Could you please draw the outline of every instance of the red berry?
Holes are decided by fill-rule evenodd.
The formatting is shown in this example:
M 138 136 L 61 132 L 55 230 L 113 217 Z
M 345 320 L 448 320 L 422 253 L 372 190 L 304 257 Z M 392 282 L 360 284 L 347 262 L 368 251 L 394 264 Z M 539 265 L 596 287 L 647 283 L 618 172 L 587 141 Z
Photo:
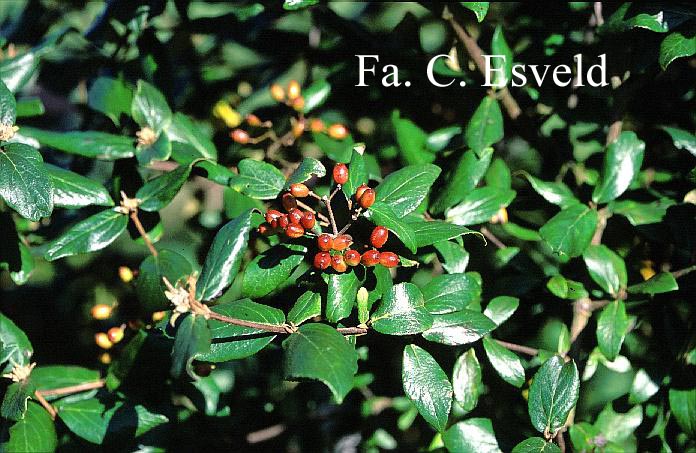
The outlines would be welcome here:
M 291 238 L 298 238 L 304 235 L 304 229 L 302 226 L 293 223 L 288 225 L 285 231 L 287 236 Z
M 373 229 L 370 238 L 370 243 L 376 248 L 380 248 L 387 242 L 388 238 L 389 230 L 382 226 L 378 226 Z
M 391 252 L 381 252 L 379 255 L 379 260 L 380 264 L 388 268 L 396 267 L 399 263 L 399 257 L 395 253 Z
M 316 221 L 314 213 L 310 211 L 305 211 L 302 218 L 301 223 L 304 228 L 308 230 L 312 229 L 314 226 Z
M 372 249 L 367 251 L 362 255 L 361 260 L 362 264 L 369 267 L 374 266 L 380 262 L 380 252 L 374 249 Z
M 259 226 L 257 231 L 262 235 L 267 236 L 272 234 L 272 229 L 271 225 L 267 223 L 264 223 Z
M 315 255 L 314 260 L 314 266 L 315 268 L 323 270 L 329 267 L 331 263 L 331 255 L 327 252 L 320 252 Z
M 282 213 L 276 210 L 271 209 L 267 211 L 265 216 L 266 222 L 270 224 L 274 228 L 278 226 L 278 219 L 282 217 L 283 215 Z
M 362 196 L 364 193 L 369 187 L 367 184 L 362 184 L 356 189 L 355 198 L 357 200 L 359 200 Z
M 374 204 L 376 196 L 375 190 L 368 188 L 364 190 L 362 196 L 358 200 L 359 205 L 364 209 L 368 208 Z
M 338 184 L 345 184 L 348 180 L 348 167 L 343 163 L 337 163 L 333 169 L 333 177 L 334 181 Z
M 333 249 L 339 251 L 345 250 L 347 248 L 352 244 L 352 236 L 345 234 L 336 237 L 333 241 Z
M 303 198 L 309 195 L 309 191 L 308 187 L 304 184 L 300 183 L 295 183 L 297 184 L 292 184 L 290 187 L 290 192 L 294 197 L 299 198 Z
M 350 249 L 346 251 L 344 255 L 345 261 L 348 265 L 352 266 L 356 266 L 361 263 L 360 262 L 361 256 L 359 252 L 355 250 Z
M 338 254 L 331 256 L 331 265 L 335 271 L 341 273 L 346 271 L 347 269 L 347 265 L 344 259 L 343 255 Z
M 247 144 L 248 143 L 250 139 L 249 134 L 245 131 L 241 129 L 235 129 L 230 133 L 230 137 L 237 143 L 243 144 Z
M 289 224 L 290 223 L 287 215 L 285 214 L 281 214 L 281 218 L 280 216 L 277 221 L 278 227 L 282 228 L 283 229 L 287 228 Z
M 334 242 L 330 235 L 326 234 L 322 234 L 318 236 L 317 240 L 318 248 L 323 251 L 327 251 L 332 249 L 334 244 L 333 245 Z
M 289 212 L 288 217 L 291 224 L 300 224 L 301 221 L 303 217 L 303 215 L 302 211 L 296 208 Z
M 288 213 L 297 207 L 297 202 L 295 198 L 292 194 L 289 193 L 285 193 L 282 197 L 282 204 L 284 208 Z

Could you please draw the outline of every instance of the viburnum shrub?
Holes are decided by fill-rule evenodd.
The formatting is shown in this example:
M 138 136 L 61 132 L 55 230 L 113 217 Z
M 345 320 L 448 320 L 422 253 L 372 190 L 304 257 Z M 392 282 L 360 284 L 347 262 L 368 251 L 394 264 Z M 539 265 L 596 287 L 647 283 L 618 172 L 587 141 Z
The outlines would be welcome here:
M 484 2 L 220 2 L 192 0 L 115 1 L 102 2 L 5 2 L 0 9 L 0 451 L 322 451 L 581 452 L 696 451 L 696 168 L 696 42 L 696 11 L 691 4 L 576 2 L 490 3 Z M 524 71 L 529 81 L 517 87 L 516 70 Z

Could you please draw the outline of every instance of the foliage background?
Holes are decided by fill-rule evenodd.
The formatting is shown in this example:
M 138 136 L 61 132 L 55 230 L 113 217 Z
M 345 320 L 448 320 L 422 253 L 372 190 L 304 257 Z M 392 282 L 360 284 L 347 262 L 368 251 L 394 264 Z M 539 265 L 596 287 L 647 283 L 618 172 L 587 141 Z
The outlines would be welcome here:
M 326 79 L 332 92 L 316 114 L 328 123 L 345 122 L 356 142 L 364 142 L 384 176 L 404 165 L 434 162 L 444 170 L 431 193 L 462 190 L 452 173 L 467 145 L 464 129 L 487 92 L 448 20 L 442 20 L 442 4 L 332 2 L 288 12 L 281 3 L 170 1 L 55 2 L 47 1 L 6 1 L 0 4 L 0 27 L 5 55 L 11 42 L 19 54 L 32 51 L 40 61 L 16 95 L 18 101 L 39 98 L 46 111 L 18 120 L 20 127 L 54 130 L 96 130 L 134 135 L 135 123 L 118 126 L 89 105 L 93 82 L 100 77 L 121 77 L 132 85 L 140 78 L 161 89 L 173 110 L 186 113 L 215 144 L 220 164 L 231 167 L 246 157 L 263 158 L 261 147 L 242 147 L 229 140 L 229 128 L 212 111 L 218 101 L 228 102 L 242 115 L 253 112 L 282 126 L 289 112 L 271 101 L 267 86 L 276 81 L 299 80 L 303 86 Z M 519 298 L 519 309 L 496 333 L 496 338 L 561 353 L 573 328 L 574 303 L 552 294 L 546 282 L 557 274 L 582 283 L 596 301 L 608 297 L 589 275 L 583 260 L 558 257 L 536 233 L 559 210 L 533 189 L 521 170 L 544 181 L 565 182 L 577 199 L 588 202 L 601 174 L 607 137 L 617 125 L 646 143 L 642 167 L 622 199 L 655 204 L 630 212 L 651 218 L 645 225 L 616 213 L 609 219 L 601 241 L 625 261 L 628 285 L 641 282 L 649 270 L 669 272 L 694 266 L 696 222 L 694 187 L 696 61 L 692 55 L 696 11 L 689 5 L 652 3 L 650 7 L 604 5 L 604 26 L 597 26 L 592 2 L 492 4 L 483 21 L 457 3 L 448 6 L 456 21 L 465 26 L 486 52 L 496 45 L 495 29 L 501 30 L 517 63 L 569 64 L 577 52 L 591 58 L 605 52 L 613 87 L 581 88 L 530 85 L 511 91 L 522 111 L 514 121 L 503 109 L 504 137 L 495 138 L 494 162 L 481 186 L 509 185 L 517 194 L 507 209 L 509 222 L 533 230 L 524 234 L 503 225 L 477 221 L 470 228 L 485 227 L 507 247 L 500 249 L 469 235 L 463 244 L 469 255 L 467 269 L 481 274 L 484 302 L 502 294 Z M 319 383 L 294 385 L 282 379 L 280 342 L 275 342 L 252 358 L 220 364 L 204 384 L 169 379 L 169 343 L 153 339 L 122 390 L 130 402 L 140 403 L 170 419 L 137 440 L 130 431 L 110 426 L 104 441 L 108 448 L 148 446 L 181 450 L 250 448 L 248 434 L 279 424 L 282 432 L 254 447 L 274 451 L 351 450 L 354 446 L 412 451 L 430 446 L 435 433 L 403 396 L 401 377 L 403 347 L 415 341 L 429 351 L 448 374 L 465 347 L 453 348 L 409 337 L 368 335 L 361 339 L 360 381 L 340 406 L 332 403 L 328 390 Z M 615 436 L 618 451 L 694 450 L 694 273 L 681 276 L 677 292 L 628 298 L 629 327 L 618 364 L 597 355 L 596 314 L 568 351 L 582 373 L 593 363 L 598 370 L 582 384 L 574 421 L 594 424 L 605 437 Z M 93 333 L 143 316 L 132 285 L 119 279 L 119 266 L 138 269 L 148 250 L 125 235 L 105 250 L 49 263 L 38 256 L 29 282 L 17 286 L 6 271 L 0 274 L 2 312 L 25 331 L 35 350 L 33 360 L 41 365 L 72 364 L 106 372 Z M 156 246 L 175 250 L 201 264 L 218 228 L 241 212 L 238 193 L 196 175 L 161 213 L 162 236 Z M 465 417 L 489 417 L 503 452 L 536 433 L 527 413 L 528 384 L 519 389 L 504 382 L 486 360 L 481 344 L 475 343 L 485 385 L 476 408 Z M 43 160 L 103 182 L 117 200 L 113 175 L 124 161 L 93 160 L 42 146 Z M 356 88 L 357 54 L 378 54 L 383 62 L 397 65 L 413 86 Z M 76 222 L 101 209 L 90 207 L 79 210 L 57 209 L 50 218 L 33 223 L 15 218 L 18 230 L 38 248 Z M 460 69 L 438 68 L 469 82 L 467 87 L 437 88 L 428 83 L 424 71 L 430 57 L 457 51 Z M 324 159 L 328 142 L 306 137 L 282 154 L 291 163 L 308 156 Z M 399 269 L 399 280 L 423 285 L 442 269 L 436 265 Z M 686 410 L 689 427 L 675 420 L 669 389 L 691 390 Z M 60 450 L 95 448 L 57 422 Z M 117 319 L 95 322 L 88 312 L 95 303 L 119 305 Z M 670 61 L 663 41 L 676 32 L 685 39 L 683 57 Z M 423 143 L 429 133 L 454 125 L 442 149 L 432 152 Z M 645 398 L 636 397 L 635 379 L 639 370 L 660 388 Z M 287 311 L 298 295 L 290 289 L 265 302 Z M 530 379 L 540 360 L 522 356 Z M 677 141 L 661 125 L 685 130 Z M 239 293 L 238 280 L 223 300 L 234 300 Z M 623 418 L 605 411 L 605 420 L 597 416 L 609 403 Z M 142 218 L 149 229 L 158 222 L 155 215 Z M 249 248 L 248 259 L 264 246 L 260 241 Z M 109 351 L 115 361 L 124 347 Z

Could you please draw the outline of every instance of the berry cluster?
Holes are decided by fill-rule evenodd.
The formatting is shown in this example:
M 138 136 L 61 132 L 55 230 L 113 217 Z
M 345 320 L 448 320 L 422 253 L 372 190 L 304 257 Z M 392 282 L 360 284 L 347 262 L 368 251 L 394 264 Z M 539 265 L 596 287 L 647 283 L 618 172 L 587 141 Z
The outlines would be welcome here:
M 349 179 L 349 169 L 344 163 L 338 163 L 334 166 L 332 174 L 336 187 L 331 196 L 323 197 L 318 196 L 302 183 L 291 184 L 289 190 L 280 197 L 284 213 L 274 209 L 267 210 L 265 217 L 266 222 L 259 226 L 258 230 L 262 235 L 283 234 L 289 238 L 294 239 L 305 236 L 316 237 L 316 245 L 319 251 L 314 255 L 313 264 L 317 270 L 325 270 L 330 267 L 335 271 L 341 273 L 346 271 L 349 266 L 363 265 L 369 267 L 379 264 L 388 268 L 396 267 L 399 263 L 399 256 L 390 251 L 380 251 L 389 238 L 389 230 L 383 226 L 376 226 L 371 232 L 368 245 L 363 245 L 367 250 L 362 253 L 355 249 L 353 237 L 345 232 L 351 225 L 351 223 L 338 232 L 331 209 L 331 199 Z M 352 218 L 356 220 L 362 209 L 367 209 L 375 202 L 376 192 L 364 183 L 356 189 L 354 200 L 357 211 Z M 327 217 L 311 208 L 300 200 L 311 197 L 324 203 L 331 214 Z M 315 231 L 318 216 L 321 221 L 318 226 L 332 227 L 334 234 Z M 355 204 L 351 201 L 348 205 L 349 209 Z

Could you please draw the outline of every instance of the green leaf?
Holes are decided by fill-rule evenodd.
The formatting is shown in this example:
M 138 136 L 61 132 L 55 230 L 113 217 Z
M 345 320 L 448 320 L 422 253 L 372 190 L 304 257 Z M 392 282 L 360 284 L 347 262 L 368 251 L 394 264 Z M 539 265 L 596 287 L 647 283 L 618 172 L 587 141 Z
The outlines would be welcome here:
M 451 346 L 469 344 L 478 340 L 497 327 L 496 324 L 484 315 L 474 310 L 465 309 L 460 311 L 444 314 L 434 316 L 434 321 L 431 328 L 422 333 L 423 337 L 427 340 L 444 344 Z
M 493 71 L 494 69 L 492 83 L 495 86 L 505 86 L 511 79 L 512 74 L 513 56 L 512 51 L 504 37 L 502 28 L 499 24 L 495 29 L 492 38 L 491 45 L 492 55 L 496 55 L 505 56 L 504 60 L 500 58 L 491 58 L 491 64 Z M 496 69 L 502 70 L 502 76 L 499 70 L 498 72 Z
M 282 344 L 285 351 L 284 372 L 285 379 L 292 380 L 312 379 L 321 381 L 330 389 L 336 402 L 340 404 L 353 386 L 353 378 L 358 369 L 357 362 L 358 358 L 354 348 L 342 335 L 333 328 L 327 325 L 318 323 L 310 323 L 300 327 L 296 333 L 290 335 Z
M 33 348 L 25 333 L 10 319 L 0 312 L 0 365 L 5 364 L 4 368 L 2 368 L 2 374 L 10 372 L 15 364 L 21 366 L 29 365 L 29 360 L 33 354 Z
M 497 158 L 494 159 L 484 175 L 485 185 L 502 189 L 510 189 L 512 184 L 512 175 L 509 168 L 503 159 Z
M 483 338 L 483 345 L 487 356 L 493 367 L 501 378 L 506 382 L 518 388 L 523 387 L 525 380 L 525 372 L 520 359 L 515 353 L 507 349 L 501 345 L 495 340 L 488 336 Z
M 501 110 L 497 100 L 491 96 L 486 96 L 481 102 L 468 123 L 465 132 L 465 139 L 468 146 L 480 157 L 484 149 L 499 141 L 503 138 L 503 119 Z
M 150 180 L 146 183 L 137 191 L 136 196 L 141 202 L 139 208 L 145 211 L 152 212 L 161 210 L 168 205 L 172 201 L 188 178 L 194 163 L 187 165 L 181 165 L 175 169 Z
M 645 369 L 641 368 L 636 373 L 633 379 L 629 396 L 629 404 L 643 403 L 647 401 L 660 390 L 659 383 L 655 381 Z
M 453 171 L 448 175 L 444 188 L 438 194 L 430 209 L 435 214 L 439 214 L 450 208 L 463 200 L 478 184 L 485 174 L 490 165 L 493 152 L 493 148 L 487 148 L 479 153 L 480 157 L 473 151 L 466 151 L 462 155 Z
M 462 133 L 462 127 L 454 125 L 456 126 L 450 126 L 439 129 L 432 132 L 428 135 L 425 145 L 428 150 L 436 153 L 444 150 L 453 138 Z
M 91 179 L 68 170 L 63 169 L 50 164 L 44 164 L 53 186 L 53 202 L 55 207 L 62 207 L 75 209 L 91 205 L 104 206 L 113 206 L 114 202 L 109 193 L 103 185 Z
M 548 244 L 551 248 L 553 252 L 571 257 L 580 256 L 589 245 L 594 234 L 598 220 L 597 211 L 582 204 L 574 204 L 562 210 L 547 222 L 539 231 L 540 235 Z
M 422 289 L 426 309 L 432 314 L 443 314 L 462 310 L 472 303 L 480 301 L 481 289 L 480 280 L 471 273 L 453 273 L 451 274 L 440 275 L 431 279 Z
M 173 152 L 184 153 L 188 155 L 191 161 L 198 158 L 213 159 L 217 159 L 217 150 L 214 144 L 205 132 L 189 117 L 179 112 L 174 114 L 171 124 L 166 130 L 167 137 L 172 144 Z
M 45 107 L 40 98 L 25 98 L 18 101 L 16 107 L 16 114 L 17 118 L 32 117 L 43 115 L 45 112 Z
M 618 413 L 614 411 L 611 403 L 608 403 L 597 417 L 594 427 L 605 437 L 607 441 L 620 444 L 632 438 L 635 431 L 643 421 L 643 416 L 642 409 L 640 405 L 635 406 L 625 413 Z
M 466 412 L 472 411 L 477 405 L 479 396 L 483 390 L 483 386 L 480 365 L 473 348 L 471 348 L 459 356 L 455 363 L 452 378 L 452 382 L 455 402 L 456 400 Z
M 8 420 L 17 421 L 23 419 L 27 408 L 28 401 L 32 396 L 34 394 L 35 388 L 33 384 L 29 379 L 25 381 L 13 382 L 7 388 L 3 397 L 1 406 L 0 407 L 0 416 Z
M 293 271 L 303 260 L 307 250 L 305 246 L 297 245 L 279 244 L 269 249 L 256 257 L 246 266 L 243 277 L 242 286 L 242 297 L 257 298 L 266 296 L 288 280 Z
M 41 154 L 33 147 L 20 143 L 10 143 L 3 145 L 0 149 L 0 197 L 21 216 L 33 221 L 37 221 L 50 215 L 53 209 L 53 185 L 43 162 Z
M 9 428 L 7 437 L 3 436 L 2 442 L 0 445 L 0 450 L 10 452 L 48 452 L 55 451 L 58 445 L 58 441 L 54 423 L 47 411 L 37 403 L 30 402 L 27 407 L 27 410 L 23 419 L 15 423 Z
M 452 426 L 443 434 L 442 439 L 447 449 L 452 452 L 465 453 L 501 453 L 492 425 L 491 420 L 486 418 L 472 418 L 458 422 Z
M 416 243 L 418 248 L 424 247 L 441 241 L 445 241 L 450 239 L 454 239 L 463 235 L 472 234 L 481 235 L 477 232 L 462 226 L 438 220 L 432 220 L 428 221 L 420 220 L 411 221 L 409 218 L 408 223 L 415 235 Z
M 164 293 L 167 288 L 163 280 L 164 276 L 173 286 L 180 280 L 184 281 L 193 271 L 193 267 L 187 258 L 177 252 L 166 249 L 160 249 L 157 257 L 149 256 L 141 263 L 137 279 L 135 281 L 135 291 L 138 297 L 142 311 L 149 313 L 166 309 L 170 307 L 171 303 L 166 297 Z
M 336 162 L 349 163 L 355 144 L 352 135 L 349 134 L 344 140 L 337 140 L 330 138 L 326 133 L 312 133 L 312 138 L 316 144 L 327 157 Z
M 358 187 L 363 184 L 367 184 L 369 178 L 365 158 L 363 154 L 365 148 L 358 145 L 356 145 L 351 156 L 349 167 L 349 177 L 347 182 L 342 186 L 342 190 L 348 200 L 355 194 Z
M 417 249 L 417 245 L 415 233 L 408 223 L 404 222 L 402 218 L 388 205 L 383 202 L 375 202 L 369 209 L 366 215 L 375 225 L 384 226 L 396 235 L 401 241 L 411 252 L 415 253 Z
M 44 256 L 47 261 L 53 261 L 64 257 L 101 250 L 105 248 L 117 239 L 127 227 L 128 221 L 128 216 L 123 214 L 114 208 L 100 212 L 74 225 L 59 237 L 49 244 Z
M 403 355 L 402 381 L 405 394 L 415 405 L 418 411 L 428 423 L 440 432 L 445 430 L 451 408 L 453 396 L 453 388 L 445 373 L 432 356 L 422 348 L 412 344 L 405 347 Z
M 317 4 L 320 0 L 284 0 L 283 9 L 291 11 L 302 9 Z
M 548 290 L 557 297 L 572 300 L 576 300 L 588 296 L 588 293 L 585 289 L 582 283 L 567 279 L 560 274 L 550 278 L 546 285 Z
M 372 315 L 370 321 L 371 326 L 378 332 L 391 335 L 407 335 L 421 333 L 430 327 L 433 322 L 433 316 L 425 309 L 423 295 L 418 287 L 410 283 L 401 283 L 393 286 L 384 296 L 378 308 Z
M 525 440 L 518 444 L 513 448 L 512 453 L 560 453 L 561 449 L 557 445 L 552 442 L 539 437 L 533 437 Z
M 220 296 L 225 289 L 231 284 L 239 271 L 242 259 L 247 247 L 253 210 L 248 210 L 228 223 L 218 231 L 208 253 L 196 286 L 196 296 L 198 300 L 208 301 Z
M 100 445 L 104 440 L 111 420 L 116 412 L 122 405 L 122 403 L 109 407 L 96 398 L 67 403 L 63 400 L 59 400 L 55 405 L 60 418 L 73 433 L 91 443 Z
M 319 161 L 313 158 L 305 157 L 299 165 L 288 179 L 283 188 L 284 190 L 288 190 L 292 184 L 299 183 L 304 183 L 314 176 L 318 178 L 324 177 L 326 174 L 326 170 L 323 164 Z
M 53 148 L 61 151 L 86 157 L 104 160 L 112 160 L 129 158 L 135 155 L 134 141 L 132 137 L 122 136 L 96 131 L 78 131 L 58 132 L 42 130 L 28 127 L 22 127 L 21 135 L 35 139 L 43 146 Z
M 682 430 L 692 439 L 696 438 L 696 413 L 696 388 L 686 389 L 681 389 L 671 388 L 669 391 L 669 403 L 671 411 Z
M 138 146 L 136 150 L 136 156 L 139 163 L 143 166 L 149 165 L 155 161 L 165 161 L 170 158 L 172 151 L 172 145 L 167 135 L 161 133 L 153 145 L 145 146 Z
M 119 388 L 124 381 L 127 381 L 132 372 L 135 374 L 134 366 L 138 364 L 144 355 L 140 351 L 145 349 L 144 347 L 147 342 L 153 338 L 145 329 L 139 329 L 122 350 L 117 359 L 112 362 L 109 366 L 106 378 L 106 388 L 112 392 Z M 167 319 L 164 324 L 170 321 Z
M 10 91 L 15 93 L 24 87 L 35 74 L 38 68 L 41 59 L 45 54 L 54 49 L 57 42 L 66 34 L 69 29 L 68 27 L 61 27 L 61 29 L 48 35 L 37 45 L 25 51 L 14 57 L 3 59 L 0 63 L 0 78 Z
M 391 118 L 401 158 L 405 165 L 417 165 L 428 164 L 434 161 L 435 157 L 433 153 L 429 152 L 426 146 L 427 140 L 427 133 L 412 121 L 405 118 L 400 118 L 398 111 L 394 111 Z
M 685 149 L 689 151 L 692 155 L 696 156 L 696 135 L 695 135 L 684 130 L 672 127 L 664 126 L 659 127 L 670 135 L 673 141 L 674 146 L 678 149 Z
M 138 80 L 136 90 L 133 96 L 131 107 L 131 114 L 136 123 L 142 127 L 150 127 L 158 135 L 169 125 L 172 119 L 172 112 L 163 94 L 156 88 L 150 84 L 142 80 Z
M 351 313 L 356 303 L 356 298 L 361 282 L 352 270 L 348 272 L 340 274 L 329 274 L 324 277 L 328 286 L 326 308 L 326 318 L 331 322 L 337 322 L 351 315 Z
M 597 328 L 596 332 L 599 348 L 602 353 L 609 361 L 613 361 L 619 353 L 629 326 L 629 319 L 626 313 L 625 305 L 622 300 L 615 300 L 604 308 L 600 314 L 597 324 Z
M 644 282 L 630 286 L 626 289 L 630 293 L 638 293 L 654 295 L 678 290 L 679 288 L 678 284 L 672 273 L 668 272 L 662 272 L 655 275 L 648 280 Z
M 642 203 L 630 200 L 614 201 L 609 204 L 611 212 L 625 216 L 633 226 L 652 224 L 661 222 L 667 212 L 667 209 L 676 203 L 671 199 L 663 198 L 663 199 L 648 203 Z
M 547 182 L 530 175 L 525 172 L 520 172 L 528 181 L 534 190 L 547 201 L 560 207 L 565 208 L 577 203 L 579 202 L 571 190 L 563 182 Z
M 659 58 L 658 60 L 663 70 L 666 70 L 669 65 L 675 60 L 679 58 L 688 57 L 696 54 L 696 37 L 692 29 L 690 36 L 686 36 L 681 32 L 674 32 L 667 36 L 662 42 L 660 46 Z
M 300 325 L 307 320 L 321 315 L 321 294 L 311 291 L 305 291 L 297 300 L 293 307 L 288 314 L 288 321 L 296 325 Z
M 627 278 L 626 267 L 623 259 L 618 255 L 604 245 L 590 245 L 584 252 L 583 257 L 589 273 L 591 277 L 602 289 L 613 297 L 617 297 L 621 289 L 625 288 L 627 284 Z
M 658 33 L 665 33 L 677 26 L 690 17 L 685 10 L 677 5 L 671 5 L 667 3 L 643 4 L 638 4 L 632 7 L 632 3 L 628 2 L 620 5 L 617 9 L 606 21 L 600 29 L 600 32 L 619 33 L 635 28 L 640 28 L 649 30 Z
M 442 264 L 445 271 L 452 274 L 465 272 L 467 266 L 469 261 L 469 253 L 460 245 L 452 241 L 442 241 L 434 244 L 435 248 L 441 257 Z
M 475 189 L 468 194 L 466 196 L 460 204 L 446 211 L 446 220 L 459 225 L 466 226 L 488 222 L 501 208 L 506 207 L 512 202 L 516 195 L 515 191 L 510 189 L 506 190 L 492 187 L 484 187 Z
M 528 409 L 532 424 L 539 432 L 544 433 L 545 437 L 552 437 L 565 423 L 568 415 L 577 402 L 579 394 L 579 378 L 577 368 L 574 361 L 565 362 L 561 356 L 553 356 L 544 363 L 534 376 L 529 392 Z
M 14 96 L 3 82 L 0 80 L 0 125 L 14 127 L 17 115 L 17 104 Z
M 237 179 L 237 174 L 236 174 L 224 166 L 209 160 L 201 160 L 196 163 L 195 167 L 205 171 L 204 177 L 218 184 L 225 186 L 231 185 L 233 180 Z
M 232 180 L 231 186 L 235 189 L 250 197 L 264 200 L 276 198 L 284 188 L 286 183 L 285 178 L 281 172 L 273 165 L 263 162 L 247 158 L 240 161 L 238 165 L 240 175 Z
M 413 165 L 407 166 L 388 175 L 376 188 L 377 201 L 382 202 L 392 208 L 394 212 L 397 216 L 401 217 L 415 210 L 422 202 L 428 194 L 430 188 L 439 175 L 441 170 L 437 166 L 430 164 L 423 165 Z
M 624 193 L 639 172 L 642 163 L 645 147 L 645 143 L 639 139 L 633 131 L 625 131 L 620 134 L 618 138 L 608 146 L 604 158 L 604 162 L 601 180 L 595 187 L 592 198 L 595 203 L 606 203 L 615 199 L 619 196 Z
M 210 351 L 211 347 L 211 331 L 205 318 L 200 315 L 187 314 L 182 319 L 177 328 L 175 339 L 172 351 L 172 363 L 170 372 L 173 377 L 179 378 L 185 370 L 192 378 L 196 378 L 191 368 L 192 361 L 201 355 Z
M 131 106 L 133 95 L 132 90 L 123 80 L 106 77 L 98 77 L 93 83 L 88 92 L 88 106 L 93 109 L 102 113 L 111 119 L 116 126 L 120 126 L 120 118 L 122 114 L 129 116 L 131 112 Z
M 514 297 L 506 296 L 498 296 L 489 302 L 484 311 L 484 315 L 486 316 L 498 325 L 500 325 L 512 316 L 519 306 L 519 299 Z
M 73 386 L 76 385 L 95 382 L 100 379 L 100 375 L 99 371 L 71 365 L 49 365 L 36 367 L 31 374 L 31 382 L 35 385 L 36 389 L 41 391 Z M 60 396 L 45 395 L 46 400 L 50 400 L 60 398 Z M 88 394 L 94 391 L 87 391 Z
M 489 2 L 460 2 L 461 5 L 475 13 L 478 22 L 481 23 L 485 17 L 488 11 L 489 7 Z
M 272 342 L 276 335 L 261 329 L 240 326 L 216 320 L 211 318 L 208 322 L 212 339 L 210 350 L 199 355 L 196 359 L 209 362 L 225 362 L 231 360 L 241 359 L 255 354 Z M 231 302 L 223 303 L 212 307 L 213 312 L 229 317 L 259 323 L 280 326 L 285 323 L 285 317 L 283 312 L 276 308 L 256 303 L 248 299 L 244 299 Z
M 301 91 L 305 101 L 303 111 L 306 114 L 323 105 L 331 93 L 332 89 L 331 84 L 324 79 L 321 79 L 314 82 L 308 87 Z

